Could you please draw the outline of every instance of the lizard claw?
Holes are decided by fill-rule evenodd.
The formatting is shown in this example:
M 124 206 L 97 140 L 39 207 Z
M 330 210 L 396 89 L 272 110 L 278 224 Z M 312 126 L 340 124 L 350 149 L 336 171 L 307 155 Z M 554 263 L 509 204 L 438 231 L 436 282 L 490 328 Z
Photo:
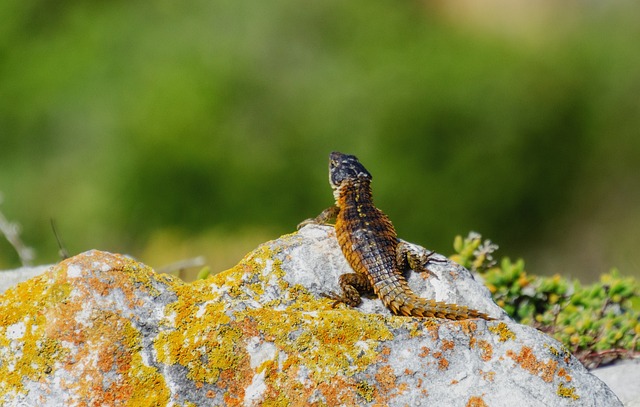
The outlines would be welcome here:
M 297 225 L 297 230 L 299 230 L 308 225 L 318 223 L 312 217 L 301 222 Z
M 424 263 L 425 265 L 429 263 L 429 262 L 446 263 L 450 260 L 447 259 L 444 259 L 432 258 L 433 255 L 437 255 L 438 254 L 434 251 L 430 251 L 425 257 L 424 259 Z
M 342 303 L 346 304 L 344 298 L 333 292 L 329 292 L 331 293 L 322 293 L 321 296 L 335 301 L 332 304 L 332 308 L 335 308 L 338 304 Z

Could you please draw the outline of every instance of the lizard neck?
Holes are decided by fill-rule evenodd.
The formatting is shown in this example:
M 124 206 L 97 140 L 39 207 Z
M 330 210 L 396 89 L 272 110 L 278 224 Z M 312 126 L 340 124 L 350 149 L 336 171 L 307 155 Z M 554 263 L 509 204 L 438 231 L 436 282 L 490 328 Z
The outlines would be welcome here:
M 373 201 L 371 187 L 369 181 L 361 181 L 342 185 L 338 188 L 334 189 L 334 196 L 336 204 L 339 208 L 352 207 L 356 207 L 365 205 L 369 205 L 373 206 Z

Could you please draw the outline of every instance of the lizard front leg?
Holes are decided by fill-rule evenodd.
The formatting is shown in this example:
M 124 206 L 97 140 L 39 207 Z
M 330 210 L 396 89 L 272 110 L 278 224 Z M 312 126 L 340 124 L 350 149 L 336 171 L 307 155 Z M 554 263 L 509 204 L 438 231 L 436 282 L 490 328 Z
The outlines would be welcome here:
M 297 227 L 298 230 L 305 226 L 309 224 L 319 224 L 324 225 L 330 223 L 331 220 L 336 218 L 339 211 L 339 208 L 335 205 L 328 208 L 323 211 L 316 217 L 307 219 L 298 224 Z
M 417 272 L 424 272 L 429 275 L 433 274 L 427 268 L 428 261 L 432 260 L 430 257 L 436 253 L 433 251 L 427 253 L 423 251 L 418 252 L 410 247 L 411 245 L 403 241 L 399 241 L 396 250 L 396 260 L 399 270 L 406 270 L 409 268 Z
M 357 307 L 361 302 L 361 294 L 372 293 L 373 289 L 368 279 L 365 275 L 358 273 L 348 273 L 339 276 L 339 283 L 342 290 L 342 296 L 334 293 L 323 294 L 323 296 L 335 300 L 331 307 L 334 307 L 341 302 L 351 307 Z

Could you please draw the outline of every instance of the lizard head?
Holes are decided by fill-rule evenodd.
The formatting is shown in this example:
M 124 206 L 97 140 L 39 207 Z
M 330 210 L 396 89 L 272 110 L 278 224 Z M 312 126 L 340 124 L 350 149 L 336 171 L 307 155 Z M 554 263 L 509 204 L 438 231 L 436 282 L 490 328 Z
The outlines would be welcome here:
M 355 156 L 344 154 L 337 152 L 333 152 L 330 154 L 329 167 L 329 178 L 331 186 L 334 190 L 338 190 L 344 182 L 358 183 L 365 180 L 369 182 L 372 178 L 372 176 L 358 160 Z

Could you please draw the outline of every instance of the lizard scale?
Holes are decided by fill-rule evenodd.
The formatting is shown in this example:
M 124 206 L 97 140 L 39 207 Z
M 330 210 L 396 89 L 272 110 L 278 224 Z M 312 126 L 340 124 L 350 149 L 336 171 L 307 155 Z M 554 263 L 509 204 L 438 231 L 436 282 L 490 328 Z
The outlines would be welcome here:
M 418 271 L 427 272 L 426 264 L 430 255 L 421 256 L 409 250 L 406 244 L 398 240 L 394 226 L 386 215 L 373 204 L 371 185 L 372 176 L 355 156 L 332 151 L 329 162 L 329 178 L 335 200 L 335 205 L 325 210 L 315 218 L 304 221 L 298 227 L 311 223 L 325 224 L 335 218 L 335 233 L 342 251 L 354 272 L 341 275 L 339 281 L 343 294 L 327 294 L 326 296 L 334 300 L 334 305 L 341 302 L 353 307 L 361 303 L 361 294 L 373 291 L 389 310 L 396 315 L 423 317 L 433 317 L 457 320 L 476 318 L 492 320 L 488 315 L 467 307 L 418 297 L 410 288 L 402 272 L 408 267 Z

